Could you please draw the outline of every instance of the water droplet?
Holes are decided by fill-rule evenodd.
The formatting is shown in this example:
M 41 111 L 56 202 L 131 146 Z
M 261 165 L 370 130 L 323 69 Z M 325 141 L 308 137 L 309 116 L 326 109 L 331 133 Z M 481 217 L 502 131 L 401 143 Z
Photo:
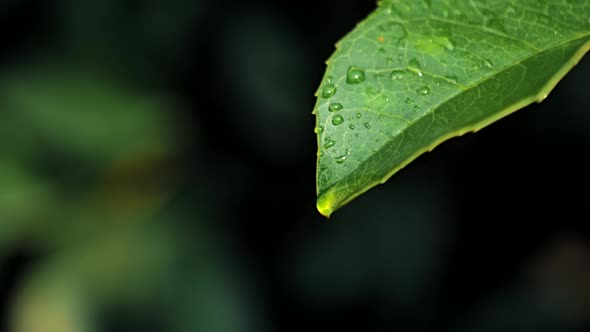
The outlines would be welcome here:
M 349 150 L 347 150 L 346 153 L 340 156 L 334 157 L 335 161 L 339 164 L 343 163 L 346 160 L 347 156 L 351 154 L 351 151 Z
M 355 125 L 351 124 L 350 123 L 349 128 L 352 129 L 350 130 L 355 129 Z
M 347 83 L 352 84 L 357 84 L 361 83 L 366 80 L 365 79 L 365 74 L 364 70 L 360 69 L 361 68 L 351 66 L 348 71 L 347 76 Z
M 419 62 L 416 58 L 412 58 L 409 62 L 409 67 L 416 71 L 416 74 L 421 77 L 423 76 L 422 70 L 421 66 Z
M 321 157 L 325 154 L 321 151 L 318 151 L 318 156 Z
M 483 62 L 486 67 L 490 68 L 494 67 L 493 66 L 492 62 L 488 59 L 483 59 Z
M 329 112 L 337 112 L 343 109 L 343 105 L 340 103 L 333 103 L 329 105 Z
M 455 49 L 455 45 L 452 40 L 447 37 L 442 37 L 437 39 L 437 41 L 446 49 L 450 51 L 452 51 Z
M 458 78 L 455 76 L 445 76 L 446 79 L 454 83 L 457 83 L 458 82 Z
M 393 80 L 399 80 L 403 78 L 405 73 L 404 71 L 400 70 L 393 70 L 390 77 Z
M 324 147 L 326 150 L 334 146 L 337 143 L 334 141 L 329 141 L 325 143 L 324 146 Z
M 341 115 L 337 115 L 332 118 L 332 124 L 335 125 L 339 125 L 343 123 L 344 122 L 344 118 Z
M 409 98 L 406 98 L 405 102 L 408 104 L 412 105 L 414 104 L 414 100 L 408 97 Z
M 362 115 L 360 114 L 362 113 L 356 113 L 356 118 L 359 119 L 360 119 Z
M 416 92 L 420 95 L 421 95 L 425 96 L 430 94 L 430 88 L 426 86 L 425 86 L 416 90 Z
M 316 128 L 316 132 L 320 134 L 323 133 L 324 129 L 323 126 L 319 125 L 321 126 L 319 126 Z
M 336 92 L 336 87 L 332 84 L 329 84 L 325 85 L 322 91 L 322 97 L 325 98 L 329 98 L 333 96 Z
M 420 109 L 421 111 L 421 107 L 417 105 L 414 105 L 413 108 L 413 110 L 416 114 Z
M 380 92 L 376 89 L 372 87 L 370 87 L 365 90 L 365 94 L 370 97 L 374 97 L 378 95 L 379 93 Z
M 370 122 L 367 122 L 363 123 L 363 124 L 366 129 L 370 129 L 371 127 L 369 123 Z
M 389 57 L 386 57 L 385 62 L 386 60 L 387 65 L 390 66 L 393 64 L 393 58 Z

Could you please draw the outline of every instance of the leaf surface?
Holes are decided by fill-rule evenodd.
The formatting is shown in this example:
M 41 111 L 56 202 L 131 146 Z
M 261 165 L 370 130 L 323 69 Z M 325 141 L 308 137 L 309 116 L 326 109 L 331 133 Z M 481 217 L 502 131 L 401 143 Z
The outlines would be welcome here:
M 559 81 L 590 49 L 590 0 L 440 0 L 384 0 L 379 3 L 377 9 L 338 42 L 335 51 L 327 62 L 326 72 L 317 92 L 317 101 L 314 110 L 318 143 L 317 178 L 317 209 L 326 217 L 361 194 L 378 184 L 383 183 L 396 172 L 419 156 L 447 139 L 480 129 L 505 116 L 534 102 L 541 102 Z

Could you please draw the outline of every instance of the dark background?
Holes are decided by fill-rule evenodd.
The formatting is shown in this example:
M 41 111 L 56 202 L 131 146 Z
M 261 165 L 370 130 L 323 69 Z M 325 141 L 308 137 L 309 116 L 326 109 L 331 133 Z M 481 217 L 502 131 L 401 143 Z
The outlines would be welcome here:
M 335 42 L 374 8 L 374 1 L 334 2 L 219 1 L 3 0 L 0 4 L 0 30 L 3 37 L 0 64 L 0 282 L 3 331 L 284 331 L 356 329 L 366 331 L 586 331 L 590 316 L 590 231 L 586 209 L 588 205 L 590 122 L 590 61 L 584 59 L 561 81 L 545 101 L 530 106 L 474 134 L 453 139 L 422 156 L 382 185 L 374 188 L 325 220 L 315 209 L 315 174 L 314 95 Z

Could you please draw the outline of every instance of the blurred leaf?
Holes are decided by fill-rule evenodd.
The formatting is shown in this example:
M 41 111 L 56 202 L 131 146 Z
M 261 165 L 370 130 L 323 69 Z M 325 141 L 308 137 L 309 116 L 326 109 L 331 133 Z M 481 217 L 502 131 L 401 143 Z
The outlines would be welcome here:
M 124 84 L 82 69 L 64 68 L 20 73 L 22 77 L 3 80 L 0 84 L 0 93 L 5 111 L 2 117 L 12 118 L 12 124 L 19 127 L 12 128 L 21 132 L 17 137 L 24 135 L 23 139 L 38 138 L 33 144 L 46 145 L 53 145 L 79 158 L 100 161 L 108 160 L 132 151 L 145 151 L 150 152 L 172 149 L 174 136 L 170 125 L 170 116 L 161 110 L 165 105 L 155 97 L 148 97 L 133 90 Z M 3 137 L 4 145 L 9 145 L 10 137 Z M 6 133 L 0 133 L 1 137 Z
M 54 189 L 52 185 L 28 172 L 24 167 L 8 160 L 0 160 L 0 255 L 3 255 L 5 249 L 15 241 L 26 236 L 39 220 L 40 215 L 46 216 L 51 209 L 56 200 Z
M 0 147 L 2 161 L 0 168 L 0 217 L 2 221 L 1 246 L 8 246 L 21 238 L 35 239 L 34 246 L 56 248 L 86 241 L 90 237 L 110 229 L 147 220 L 160 208 L 175 185 L 175 167 L 171 162 L 182 149 L 182 130 L 171 102 L 160 95 L 149 95 L 117 79 L 81 66 L 68 66 L 55 62 L 48 62 L 45 68 L 33 62 L 28 68 L 20 67 L 7 71 L 0 81 Z
M 95 331 L 92 322 L 92 304 L 75 278 L 55 279 L 47 275 L 32 275 L 27 279 L 25 284 L 19 289 L 16 300 L 11 309 L 10 324 L 12 332 L 90 332 Z
M 541 102 L 568 71 L 580 60 L 590 47 L 590 0 L 542 2 L 531 0 L 515 3 L 508 1 L 399 1 L 383 0 L 375 11 L 337 44 L 337 49 L 328 61 L 328 67 L 317 95 L 318 99 L 315 108 L 319 149 L 317 168 L 317 209 L 326 216 L 377 184 L 385 182 L 389 177 L 421 154 L 452 137 L 477 130 L 535 101 Z

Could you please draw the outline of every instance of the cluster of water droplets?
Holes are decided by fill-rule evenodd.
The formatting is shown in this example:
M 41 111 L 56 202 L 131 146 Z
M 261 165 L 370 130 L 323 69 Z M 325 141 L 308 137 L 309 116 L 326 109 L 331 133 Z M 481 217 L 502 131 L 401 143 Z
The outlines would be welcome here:
M 362 113 L 358 112 L 354 115 L 346 117 L 339 113 L 347 107 L 341 102 L 329 102 L 336 94 L 338 89 L 329 76 L 320 92 L 320 96 L 328 100 L 327 109 L 330 114 L 328 124 L 339 127 L 345 125 L 350 130 L 364 129 L 371 130 L 371 122 L 361 122 Z M 348 69 L 344 78 L 345 84 L 352 86 L 370 85 L 360 89 L 369 98 L 370 104 L 366 107 L 378 110 L 390 104 L 390 98 L 380 90 L 367 83 L 367 71 L 363 68 L 352 65 Z M 377 51 L 391 71 L 387 74 L 382 73 L 376 74 L 382 77 L 388 74 L 390 81 L 401 82 L 409 77 L 416 77 L 421 78 L 425 75 L 419 60 L 414 57 L 408 60 L 405 68 L 399 68 L 399 64 L 403 64 L 403 58 L 399 55 L 397 61 L 381 46 Z M 409 36 L 404 25 L 396 22 L 389 22 L 378 26 L 380 34 L 377 38 L 377 42 L 383 42 L 387 41 L 388 45 L 396 45 L 406 49 Z M 425 80 L 423 85 L 414 85 L 415 97 L 408 95 L 404 102 L 410 106 L 416 114 L 421 110 L 420 99 L 431 95 L 433 89 Z M 445 50 L 449 52 L 455 51 L 456 47 L 450 33 L 428 38 L 422 41 L 424 47 L 435 47 L 435 50 Z M 498 29 L 503 22 L 496 17 L 493 12 L 486 12 L 484 19 L 487 26 Z M 323 139 L 323 151 L 334 149 L 337 141 L 326 135 Z M 331 155 L 338 164 L 344 162 L 351 153 L 351 149 L 346 149 L 346 153 Z M 493 68 L 492 60 L 479 58 L 479 67 Z M 459 84 L 456 76 L 444 76 L 450 83 Z M 315 129 L 318 134 L 325 133 L 325 128 L 320 125 Z M 386 9 L 393 15 L 392 9 Z M 455 9 L 452 15 L 458 15 Z M 419 81 L 413 79 L 412 84 Z M 443 12 L 444 16 L 447 16 L 447 12 Z

